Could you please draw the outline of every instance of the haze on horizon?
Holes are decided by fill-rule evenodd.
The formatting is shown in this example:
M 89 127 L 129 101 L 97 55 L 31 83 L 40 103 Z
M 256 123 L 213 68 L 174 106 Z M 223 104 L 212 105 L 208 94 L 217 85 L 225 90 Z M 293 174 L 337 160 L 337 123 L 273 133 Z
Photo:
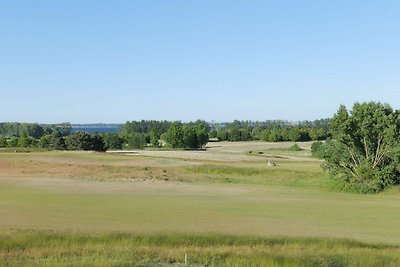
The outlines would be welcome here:
M 400 1 L 205 1 L 44 1 L 3 1 L 0 10 L 0 90 L 2 98 L 0 109 L 0 121 L 15 121 L 49 123 L 69 122 L 76 123 L 104 122 L 113 123 L 145 119 L 189 121 L 199 119 L 210 121 L 255 120 L 281 119 L 291 121 L 320 119 L 332 116 L 341 103 L 351 107 L 355 101 L 376 101 L 387 102 L 397 109 L 400 102 L 400 16 Z

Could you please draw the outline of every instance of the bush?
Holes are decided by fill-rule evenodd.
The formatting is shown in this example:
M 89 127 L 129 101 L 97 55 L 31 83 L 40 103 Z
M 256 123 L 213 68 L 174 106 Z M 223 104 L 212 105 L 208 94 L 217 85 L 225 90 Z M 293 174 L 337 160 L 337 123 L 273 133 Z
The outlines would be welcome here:
M 302 148 L 299 147 L 297 143 L 296 143 L 290 147 L 289 150 L 290 151 L 302 151 Z
M 323 146 L 324 144 L 325 143 L 317 141 L 319 142 L 314 142 L 311 147 L 311 151 L 312 157 L 319 158 L 319 159 L 323 159 Z

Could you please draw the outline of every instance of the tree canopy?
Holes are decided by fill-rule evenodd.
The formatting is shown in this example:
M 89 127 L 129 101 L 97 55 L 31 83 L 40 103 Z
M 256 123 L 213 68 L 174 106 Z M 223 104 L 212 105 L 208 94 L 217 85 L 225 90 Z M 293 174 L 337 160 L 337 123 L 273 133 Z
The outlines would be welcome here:
M 355 103 L 351 111 L 348 111 L 345 106 L 341 106 L 331 121 L 330 128 L 332 136 L 334 141 L 327 142 L 324 147 L 320 155 L 325 159 L 324 168 L 340 180 L 343 181 L 343 188 L 354 189 L 360 192 L 377 192 L 382 190 L 389 186 L 399 183 L 400 179 L 399 162 L 400 164 L 400 115 L 398 111 L 394 111 L 389 105 L 376 102 L 370 102 L 366 103 Z

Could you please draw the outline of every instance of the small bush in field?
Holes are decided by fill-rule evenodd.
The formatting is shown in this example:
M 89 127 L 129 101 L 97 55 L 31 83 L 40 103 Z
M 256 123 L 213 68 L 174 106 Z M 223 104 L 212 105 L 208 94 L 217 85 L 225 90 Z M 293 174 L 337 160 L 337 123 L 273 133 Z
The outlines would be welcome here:
M 296 142 L 295 144 L 290 147 L 289 150 L 292 151 L 302 151 L 302 150 L 298 145 Z

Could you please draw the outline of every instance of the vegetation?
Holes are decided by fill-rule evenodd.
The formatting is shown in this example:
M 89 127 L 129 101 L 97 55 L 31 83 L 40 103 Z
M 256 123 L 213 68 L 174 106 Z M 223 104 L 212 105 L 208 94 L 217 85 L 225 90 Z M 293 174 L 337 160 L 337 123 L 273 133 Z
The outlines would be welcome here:
M 19 153 L 5 149 L 0 152 L 0 219 L 0 265 L 17 266 L 71 266 L 181 266 L 187 253 L 189 266 L 366 266 L 399 266 L 400 233 L 396 230 L 400 216 L 395 210 L 398 202 L 398 193 L 395 189 L 374 195 L 366 195 L 332 192 L 330 178 L 320 168 L 321 161 L 310 157 L 311 142 L 300 144 L 302 151 L 290 151 L 291 143 L 269 143 L 259 141 L 236 143 L 222 142 L 208 144 L 212 149 L 205 151 L 188 151 L 184 150 L 164 151 L 150 150 L 138 151 L 134 157 L 120 153 L 94 153 L 54 151 Z M 276 162 L 278 166 L 271 168 L 266 165 L 267 159 Z
M 63 136 L 68 135 L 71 131 L 71 125 L 68 123 L 45 125 L 47 124 L 24 123 L 18 123 L 4 122 L 0 124 L 0 135 L 5 136 L 20 136 L 24 134 L 27 136 L 30 136 L 37 139 L 46 134 L 50 134 L 54 132 L 57 132 Z
M 349 113 L 344 105 L 342 105 L 331 121 L 331 131 L 334 141 L 327 142 L 323 147 L 322 153 L 318 152 L 325 160 L 324 168 L 328 171 L 343 183 L 343 189 L 348 190 L 353 190 L 364 193 L 369 192 L 377 192 L 400 182 L 400 172 L 399 168 L 400 158 L 400 115 L 399 111 L 394 111 L 389 105 L 373 102 L 368 103 L 354 104 L 353 108 Z
M 296 142 L 295 144 L 290 147 L 289 150 L 292 151 L 302 151 L 302 150 Z
M 101 151 L 105 151 L 106 149 L 104 142 L 102 137 L 96 134 L 90 134 L 83 132 L 76 132 L 67 136 L 65 139 L 66 148 L 70 150 L 86 150 Z
M 324 119 L 322 120 L 317 120 L 313 122 L 303 121 L 305 122 L 292 123 L 285 121 L 267 121 L 263 122 L 241 121 L 235 121 L 231 123 L 225 123 L 221 125 L 218 124 L 214 125 L 214 130 L 210 136 L 215 137 L 222 141 L 241 141 L 260 140 L 272 142 L 287 141 L 301 141 L 320 140 L 324 140 L 328 137 L 329 126 L 328 128 L 329 119 Z
M 323 155 L 324 143 L 319 141 L 315 142 L 313 142 L 311 146 L 311 151 L 312 157 L 317 158 L 323 159 Z
M 0 123 L 0 148 L 10 147 L 32 148 L 36 147 L 60 150 L 94 150 L 98 151 L 124 149 L 141 149 L 148 146 L 156 147 L 165 146 L 175 149 L 203 149 L 210 137 L 217 138 L 221 141 L 243 141 L 260 140 L 273 142 L 284 141 L 297 141 L 324 140 L 329 136 L 328 129 L 328 119 L 311 122 L 299 122 L 294 124 L 284 121 L 267 121 L 263 122 L 241 121 L 235 121 L 231 123 L 216 123 L 210 124 L 201 120 L 185 123 L 180 122 L 158 121 L 153 120 L 147 121 L 129 121 L 122 127 L 118 133 L 86 133 L 82 131 L 78 134 L 72 132 L 71 124 L 67 123 L 50 125 L 22 123 Z
M 122 233 L 110 233 L 97 235 L 43 231 L 20 231 L 11 235 L 7 234 L 0 234 L 0 264 L 8 266 L 34 265 L 47 266 L 171 266 L 335 266 L 398 266 L 400 262 L 400 248 L 396 246 L 374 245 L 347 240 L 324 239 L 318 238 L 286 238 L 282 237 L 268 238 L 245 236 L 215 235 L 187 235 L 182 234 L 156 235 L 138 235 Z M 186 254 L 187 264 L 184 264 Z

